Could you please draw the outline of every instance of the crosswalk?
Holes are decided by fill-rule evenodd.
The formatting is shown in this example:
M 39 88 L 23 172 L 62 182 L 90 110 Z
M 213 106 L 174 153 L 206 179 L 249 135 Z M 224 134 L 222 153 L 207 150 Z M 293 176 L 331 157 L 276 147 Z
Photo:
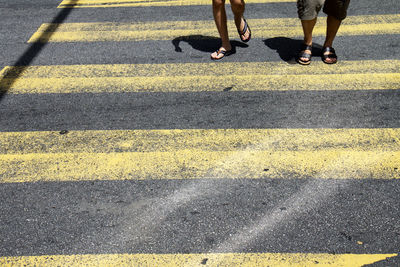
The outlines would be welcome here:
M 18 257 L 6 259 L 0 259 L 0 262 L 3 266 L 17 262 L 22 266 L 83 266 L 175 266 L 202 266 L 210 264 L 212 266 L 311 266 L 361 266 L 383 260 L 390 257 L 396 256 L 396 254 L 369 255 L 365 254 L 332 255 L 326 254 L 292 254 L 286 253 L 246 254 L 233 253 L 229 254 L 199 254 L 161 255 L 147 254 L 129 255 L 125 254 L 105 255 L 97 255 L 61 256 L 57 255 L 49 257 L 48 256 L 32 257 Z
M 4 133 L 0 138 L 0 142 L 4 144 L 0 158 L 2 182 L 74 181 L 79 180 L 173 179 L 226 178 L 291 178 L 384 179 L 400 179 L 400 150 L 400 131 L 396 129 L 374 129 L 274 130 L 231 130 L 157 130 L 127 131 L 98 131 L 72 132 L 62 135 L 56 132 Z M 24 168 L 19 168 L 22 161 Z
M 61 24 L 51 23 L 44 23 L 32 36 L 28 42 L 95 42 L 120 41 L 170 40 L 190 36 L 195 36 L 195 38 L 214 37 L 218 36 L 215 31 L 209 32 L 215 27 L 213 21 L 159 21 L 155 22 L 120 23 L 114 22 L 78 23 L 65 23 Z M 365 35 L 372 35 L 395 34 L 400 31 L 400 14 L 393 15 L 380 15 L 350 16 L 344 21 L 340 29 L 339 36 Z M 286 37 L 302 37 L 302 30 L 297 18 L 277 18 L 273 19 L 248 19 L 256 38 L 270 38 L 284 35 Z M 313 35 L 318 36 L 324 35 L 326 30 L 326 25 L 321 21 L 313 31 Z M 234 26 L 230 25 L 228 29 L 231 38 L 236 37 Z
M 146 0 L 104 0 L 100 1 L 96 0 L 63 0 L 58 7 L 61 8 L 97 8 L 104 7 L 102 8 L 119 7 L 136 7 L 149 6 L 153 7 L 162 6 L 182 6 L 205 5 L 210 5 L 209 1 L 205 0 L 166 0 L 162 1 Z M 249 0 L 245 2 L 251 4 L 260 3 L 274 3 L 295 2 L 295 0 Z
M 400 128 L 364 128 L 232 129 L 136 129 L 129 130 L 93 130 L 0 132 L 0 184 L 75 182 L 88 181 L 164 181 L 189 180 L 193 182 L 206 179 L 225 180 L 240 178 L 244 179 L 323 180 L 400 180 Z M 396 91 L 400 89 L 400 59 L 342 61 L 333 67 L 316 61 L 307 67 L 279 62 L 223 62 L 199 63 L 52 65 L 22 66 L 7 66 L 0 71 L 0 90 L 12 96 L 26 95 L 126 93 L 187 93 L 303 91 L 319 93 L 325 91 Z M 1 266 L 107 266 L 111 265 L 158 266 L 318 266 L 363 266 L 398 256 L 398 250 L 391 253 L 300 253 L 210 253 L 140 254 L 95 254 L 3 256 L 0 260 Z M 213 21 L 103 22 L 45 23 L 29 38 L 28 43 L 109 42 L 128 42 L 170 40 L 184 37 L 207 38 L 218 36 Z M 395 14 L 348 16 L 340 30 L 340 36 L 383 35 L 400 34 L 400 14 Z M 208 1 L 198 0 L 179 1 L 115 0 L 63 0 L 57 8 L 115 8 L 156 7 L 208 5 Z M 248 19 L 256 38 L 270 38 L 278 36 L 300 37 L 302 33 L 298 18 L 272 18 L 268 19 Z M 295 0 L 248 0 L 250 4 L 289 3 Z M 325 35 L 325 25 L 321 22 L 315 30 L 315 35 Z M 230 32 L 234 34 L 236 29 L 230 28 Z M 221 75 L 224 79 L 214 79 Z
M 6 88 L 11 94 L 44 93 L 80 93 L 89 92 L 93 93 L 108 92 L 191 92 L 232 90 L 233 91 L 281 91 L 306 90 L 310 91 L 319 90 L 397 90 L 400 79 L 400 60 L 385 60 L 379 61 L 366 60 L 362 61 L 344 61 L 334 69 L 321 62 L 317 62 L 308 68 L 298 68 L 298 66 L 277 62 L 270 62 L 258 63 L 254 62 L 236 63 L 195 63 L 116 65 L 68 65 L 17 67 L 5 67 L 0 74 L 3 78 L 0 83 L 0 90 Z M 223 75 L 225 79 L 215 79 L 215 75 Z

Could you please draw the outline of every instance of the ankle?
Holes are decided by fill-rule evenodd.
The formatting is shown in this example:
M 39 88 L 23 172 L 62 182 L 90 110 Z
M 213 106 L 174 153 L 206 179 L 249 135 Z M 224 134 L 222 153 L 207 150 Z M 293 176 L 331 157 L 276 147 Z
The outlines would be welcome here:
M 229 50 L 231 50 L 231 46 L 229 42 L 228 44 L 222 44 L 221 47 L 222 48 L 228 51 Z
M 328 47 L 332 47 L 333 43 L 334 42 L 330 42 L 326 41 L 325 42 L 323 46 L 323 48 Z
M 308 38 L 305 38 L 303 41 L 304 44 L 310 46 L 312 46 L 312 39 Z

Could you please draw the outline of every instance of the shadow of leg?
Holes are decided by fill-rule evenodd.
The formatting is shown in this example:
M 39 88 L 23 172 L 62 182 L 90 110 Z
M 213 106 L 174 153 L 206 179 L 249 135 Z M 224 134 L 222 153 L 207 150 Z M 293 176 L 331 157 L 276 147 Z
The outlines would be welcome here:
M 296 40 L 284 37 L 274 37 L 276 38 L 272 38 L 264 40 L 265 45 L 274 50 L 276 50 L 282 60 L 286 62 L 293 63 L 291 62 L 296 63 L 295 60 L 297 56 L 300 51 L 300 47 L 302 43 L 302 40 Z
M 300 53 L 301 47 L 303 40 L 297 40 L 289 38 L 283 37 L 277 37 L 264 40 L 265 45 L 274 50 L 276 50 L 282 60 L 291 64 L 296 64 L 296 59 Z M 313 56 L 320 56 L 322 51 L 322 46 L 314 43 L 312 52 Z
M 176 53 L 177 52 L 182 52 L 182 48 L 180 47 L 180 43 L 182 42 L 186 42 L 196 50 L 209 53 L 213 52 L 218 49 L 221 45 L 221 41 L 220 38 L 213 37 L 209 36 L 197 35 L 192 35 L 188 36 L 184 36 L 178 37 L 172 40 L 172 44 L 174 45 Z M 241 42 L 235 41 L 231 41 L 232 49 L 236 49 L 236 47 L 241 47 L 245 48 L 249 46 L 248 45 Z

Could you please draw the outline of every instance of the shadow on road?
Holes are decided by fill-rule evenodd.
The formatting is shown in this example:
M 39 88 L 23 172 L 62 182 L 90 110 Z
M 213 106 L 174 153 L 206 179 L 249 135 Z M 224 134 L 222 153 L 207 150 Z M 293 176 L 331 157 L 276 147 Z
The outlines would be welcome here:
M 3 77 L 0 77 L 0 101 L 13 85 L 25 71 L 26 69 L 38 55 L 46 45 L 48 43 L 44 40 L 48 40 L 51 36 L 57 29 L 61 23 L 65 20 L 72 11 L 78 0 L 70 0 L 68 7 L 62 8 L 58 13 L 53 19 L 47 28 L 43 31 L 42 36 L 39 37 L 38 40 L 43 40 L 43 42 L 38 42 L 32 43 L 29 47 L 20 57 L 13 65 L 13 67 L 20 67 L 16 70 L 11 68 L 5 73 Z
M 272 38 L 264 40 L 265 45 L 274 50 L 276 50 L 282 60 L 289 63 L 293 64 L 297 64 L 295 60 L 300 51 L 301 47 L 303 41 L 284 37 L 274 37 L 276 38 Z M 322 52 L 322 46 L 317 44 L 313 44 L 313 48 L 312 52 L 313 56 L 320 56 Z
M 221 43 L 220 38 L 213 37 L 209 36 L 197 35 L 192 35 L 188 36 L 184 36 L 178 37 L 172 40 L 172 44 L 174 45 L 176 53 L 177 52 L 182 52 L 182 50 L 180 46 L 179 46 L 181 42 L 186 42 L 190 45 L 195 49 L 204 52 L 208 52 L 210 53 L 216 51 L 221 45 Z M 248 47 L 248 45 L 238 41 L 231 41 L 232 49 L 236 50 L 236 47 L 240 47 L 244 48 Z

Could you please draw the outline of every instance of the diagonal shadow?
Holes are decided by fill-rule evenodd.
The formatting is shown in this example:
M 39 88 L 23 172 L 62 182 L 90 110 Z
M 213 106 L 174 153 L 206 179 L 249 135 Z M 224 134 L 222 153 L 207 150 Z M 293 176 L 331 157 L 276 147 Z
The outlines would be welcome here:
M 0 78 L 0 102 L 5 95 L 19 78 L 24 73 L 27 68 L 32 62 L 39 54 L 47 44 L 47 42 L 44 41 L 40 42 L 36 42 L 32 43 L 29 47 L 11 67 L 18 67 L 17 70 L 12 68 L 6 71 L 3 77 Z M 53 19 L 49 25 L 44 30 L 38 40 L 48 40 L 57 29 L 61 23 L 65 20 L 72 11 L 73 7 L 77 4 L 78 0 L 69 0 L 71 1 L 68 7 L 62 8 L 59 12 Z
M 182 52 L 182 48 L 179 46 L 181 42 L 186 42 L 190 45 L 195 49 L 204 52 L 213 52 L 218 49 L 221 45 L 221 41 L 220 38 L 213 37 L 209 36 L 197 35 L 191 35 L 187 36 L 184 36 L 178 37 L 172 40 L 172 44 L 174 45 L 176 53 L 177 52 Z M 240 47 L 244 48 L 248 47 L 248 45 L 238 41 L 231 41 L 232 49 L 236 50 L 236 47 Z

